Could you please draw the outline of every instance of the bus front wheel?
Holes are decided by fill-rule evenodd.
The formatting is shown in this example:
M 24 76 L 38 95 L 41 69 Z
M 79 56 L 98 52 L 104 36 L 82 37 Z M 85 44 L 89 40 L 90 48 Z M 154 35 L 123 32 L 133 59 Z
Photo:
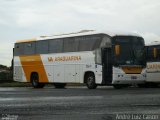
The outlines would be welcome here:
M 86 84 L 89 90 L 90 89 L 96 89 L 97 85 L 95 82 L 95 77 L 93 73 L 89 73 L 87 74 L 85 80 L 86 78 Z
M 39 77 L 37 73 L 33 73 L 35 74 L 32 74 L 31 79 L 32 86 L 35 88 L 43 88 L 45 84 L 43 83 L 39 83 Z

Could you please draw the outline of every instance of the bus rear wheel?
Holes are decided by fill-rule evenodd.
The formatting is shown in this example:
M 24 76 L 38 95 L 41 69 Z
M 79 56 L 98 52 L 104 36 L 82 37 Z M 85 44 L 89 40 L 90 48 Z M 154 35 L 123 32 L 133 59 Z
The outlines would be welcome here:
M 32 86 L 35 88 L 43 88 L 45 84 L 43 83 L 39 83 L 39 77 L 37 73 L 33 73 L 35 74 L 32 74 L 31 79 Z
M 65 88 L 66 84 L 67 83 L 54 83 L 55 88 Z
M 93 73 L 88 73 L 85 78 L 87 87 L 89 88 L 87 89 L 96 89 L 97 85 L 95 82 L 95 77 Z

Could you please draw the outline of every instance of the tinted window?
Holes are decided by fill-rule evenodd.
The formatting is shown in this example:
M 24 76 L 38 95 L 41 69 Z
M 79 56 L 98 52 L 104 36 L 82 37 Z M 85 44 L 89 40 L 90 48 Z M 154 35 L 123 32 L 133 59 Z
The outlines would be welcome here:
M 147 47 L 147 61 L 152 61 L 153 60 L 153 56 L 152 47 Z
M 28 55 L 31 54 L 35 54 L 35 42 L 27 42 L 25 43 L 24 44 L 24 54 Z
M 160 46 L 150 46 L 148 47 L 147 47 L 146 51 L 147 49 L 147 61 L 159 61 L 160 59 Z M 155 56 L 154 58 L 154 48 L 156 48 L 157 54 L 156 58 Z
M 157 49 L 157 56 L 159 62 L 160 60 L 160 46 L 158 46 Z
M 103 36 L 100 46 L 101 47 L 111 47 L 112 46 L 111 39 L 111 38 L 107 36 Z
M 112 47 L 113 45 L 114 59 L 114 63 L 116 66 L 121 65 L 144 65 L 145 67 L 146 63 L 146 60 L 144 48 L 144 42 L 143 38 L 134 36 L 114 36 L 112 39 L 113 44 Z M 118 45 L 120 46 L 119 53 L 121 54 L 117 55 L 116 54 L 115 49 L 117 44 Z
M 16 56 L 24 54 L 24 43 L 16 43 L 14 49 L 14 56 Z
M 79 51 L 88 51 L 93 50 L 99 47 L 99 45 L 101 41 L 100 37 L 90 36 L 85 36 L 87 37 L 82 37 L 78 38 L 79 40 Z
M 50 40 L 49 43 L 49 52 L 51 53 L 55 53 L 62 52 L 63 48 L 63 40 L 59 39 L 60 40 Z
M 46 40 L 42 41 L 37 41 L 36 44 L 36 53 L 39 54 L 44 54 L 48 53 L 48 41 Z
M 94 50 L 100 47 L 101 39 L 101 35 L 91 35 L 89 36 L 77 37 L 65 38 L 49 40 L 43 40 L 34 42 L 22 43 L 16 43 L 15 46 L 14 55 L 27 54 L 43 54 L 52 53 L 69 52 L 86 51 Z
M 102 62 L 101 49 L 102 48 L 98 49 L 95 51 L 95 60 L 96 64 L 101 64 Z
M 75 43 L 75 39 L 73 38 L 65 38 L 64 41 L 64 52 L 74 52 L 76 48 Z

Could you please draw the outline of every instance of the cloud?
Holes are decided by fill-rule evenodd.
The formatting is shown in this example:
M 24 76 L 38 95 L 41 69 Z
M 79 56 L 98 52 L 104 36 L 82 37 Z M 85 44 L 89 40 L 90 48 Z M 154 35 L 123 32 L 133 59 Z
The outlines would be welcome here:
M 160 41 L 160 35 L 158 35 L 154 33 L 143 33 L 140 35 L 142 35 L 146 43 L 146 44 L 156 41 Z
M 158 40 L 160 35 L 160 29 L 159 24 L 160 18 L 159 14 L 160 8 L 160 1 L 158 0 L 97 0 L 53 0 L 46 0 L 42 1 L 38 0 L 1 0 L 0 9 L 0 33 L 1 31 L 0 41 L 6 44 L 6 49 L 3 49 L 0 53 L 1 56 L 3 56 L 4 64 L 10 64 L 10 62 L 7 63 L 6 61 L 11 58 L 12 49 L 10 44 L 14 45 L 12 44 L 18 39 L 24 39 L 31 38 L 42 35 L 48 35 L 60 33 L 64 33 L 78 31 L 84 29 L 107 30 L 112 30 L 117 29 L 125 31 L 136 31 L 142 35 L 146 40 L 148 42 L 154 40 Z M 0 45 L 1 49 L 4 45 Z M 3 63 L 2 58 L 0 63 Z M 7 47 L 8 44 L 11 47 Z M 7 54 L 6 51 L 10 51 Z

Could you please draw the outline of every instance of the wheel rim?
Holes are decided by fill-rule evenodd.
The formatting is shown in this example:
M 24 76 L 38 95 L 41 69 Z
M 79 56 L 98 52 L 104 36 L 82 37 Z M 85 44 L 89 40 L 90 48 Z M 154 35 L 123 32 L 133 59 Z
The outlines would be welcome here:
M 94 80 L 93 76 L 89 76 L 91 77 L 88 77 L 87 84 L 88 82 L 88 86 L 93 86 L 94 82 Z
M 38 78 L 37 80 L 36 75 L 33 79 L 33 85 L 36 86 L 37 86 L 38 82 Z

